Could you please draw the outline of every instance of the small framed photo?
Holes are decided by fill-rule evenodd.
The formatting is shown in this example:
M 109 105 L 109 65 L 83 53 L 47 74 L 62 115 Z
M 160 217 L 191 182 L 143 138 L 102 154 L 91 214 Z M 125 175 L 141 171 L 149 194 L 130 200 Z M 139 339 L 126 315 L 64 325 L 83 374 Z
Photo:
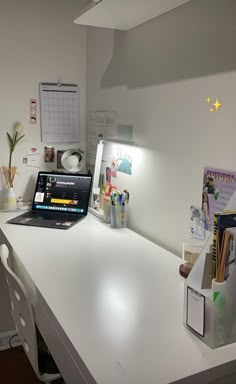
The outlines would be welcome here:
M 63 167 L 61 161 L 62 156 L 65 151 L 66 150 L 58 150 L 57 153 L 57 169 L 63 169 Z
M 199 239 L 204 240 L 205 236 L 205 230 L 203 214 L 201 209 L 193 206 L 191 206 L 190 209 L 190 233 L 192 237 Z
M 45 146 L 44 149 L 44 162 L 48 162 L 50 163 L 54 162 L 55 158 L 55 152 L 54 147 L 50 146 Z
M 117 159 L 115 159 L 113 158 L 111 162 L 111 176 L 115 178 L 117 177 L 117 168 L 118 164 L 117 163 Z
M 111 182 L 111 168 L 110 167 L 106 167 L 106 184 L 112 183 Z

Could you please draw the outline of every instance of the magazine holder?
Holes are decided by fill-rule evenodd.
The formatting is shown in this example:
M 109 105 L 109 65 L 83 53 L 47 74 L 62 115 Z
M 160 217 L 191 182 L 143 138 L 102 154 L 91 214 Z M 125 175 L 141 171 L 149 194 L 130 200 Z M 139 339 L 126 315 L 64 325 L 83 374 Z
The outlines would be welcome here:
M 212 235 L 210 235 L 198 258 L 185 282 L 184 295 L 184 325 L 201 340 L 211 348 L 214 349 L 224 345 L 232 343 L 236 341 L 236 268 L 235 264 L 228 278 L 222 283 L 218 283 L 211 279 L 211 259 Z

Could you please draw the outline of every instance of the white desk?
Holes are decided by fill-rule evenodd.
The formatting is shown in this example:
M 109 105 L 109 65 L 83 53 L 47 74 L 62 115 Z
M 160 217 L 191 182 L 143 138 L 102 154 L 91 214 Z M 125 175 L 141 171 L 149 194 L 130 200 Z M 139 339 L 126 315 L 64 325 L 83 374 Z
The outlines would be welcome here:
M 180 259 L 131 231 L 127 229 L 112 229 L 91 215 L 77 225 L 67 231 L 3 224 L 15 214 L 0 214 L 0 243 L 6 238 L 14 251 L 14 267 L 24 280 L 31 292 L 32 302 L 35 309 L 37 323 L 50 348 L 67 384 L 93 383 L 102 384 L 166 384 L 233 360 L 236 356 L 236 343 L 213 351 L 187 331 L 183 324 L 183 295 L 184 281 L 178 272 Z

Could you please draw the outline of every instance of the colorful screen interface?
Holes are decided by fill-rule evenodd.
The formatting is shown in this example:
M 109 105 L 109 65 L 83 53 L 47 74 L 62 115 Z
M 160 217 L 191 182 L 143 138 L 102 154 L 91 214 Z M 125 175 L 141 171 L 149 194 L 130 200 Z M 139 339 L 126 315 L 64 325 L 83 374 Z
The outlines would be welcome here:
M 38 177 L 36 189 L 34 197 L 33 209 L 61 211 L 64 212 L 85 213 L 87 212 L 91 183 L 91 176 L 82 175 L 52 174 L 40 173 Z

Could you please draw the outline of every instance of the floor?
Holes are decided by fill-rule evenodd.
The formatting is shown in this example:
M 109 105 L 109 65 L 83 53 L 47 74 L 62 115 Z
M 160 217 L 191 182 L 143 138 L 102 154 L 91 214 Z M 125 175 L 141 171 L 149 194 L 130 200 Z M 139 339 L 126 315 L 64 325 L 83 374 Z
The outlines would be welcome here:
M 0 351 L 0 365 L 1 379 L 1 383 L 14 384 L 22 383 L 27 384 L 38 384 L 43 382 L 38 380 L 24 352 L 17 348 L 7 350 L 3 351 Z M 60 380 L 56 380 L 58 381 L 54 381 L 54 384 L 60 384 L 64 381 Z

